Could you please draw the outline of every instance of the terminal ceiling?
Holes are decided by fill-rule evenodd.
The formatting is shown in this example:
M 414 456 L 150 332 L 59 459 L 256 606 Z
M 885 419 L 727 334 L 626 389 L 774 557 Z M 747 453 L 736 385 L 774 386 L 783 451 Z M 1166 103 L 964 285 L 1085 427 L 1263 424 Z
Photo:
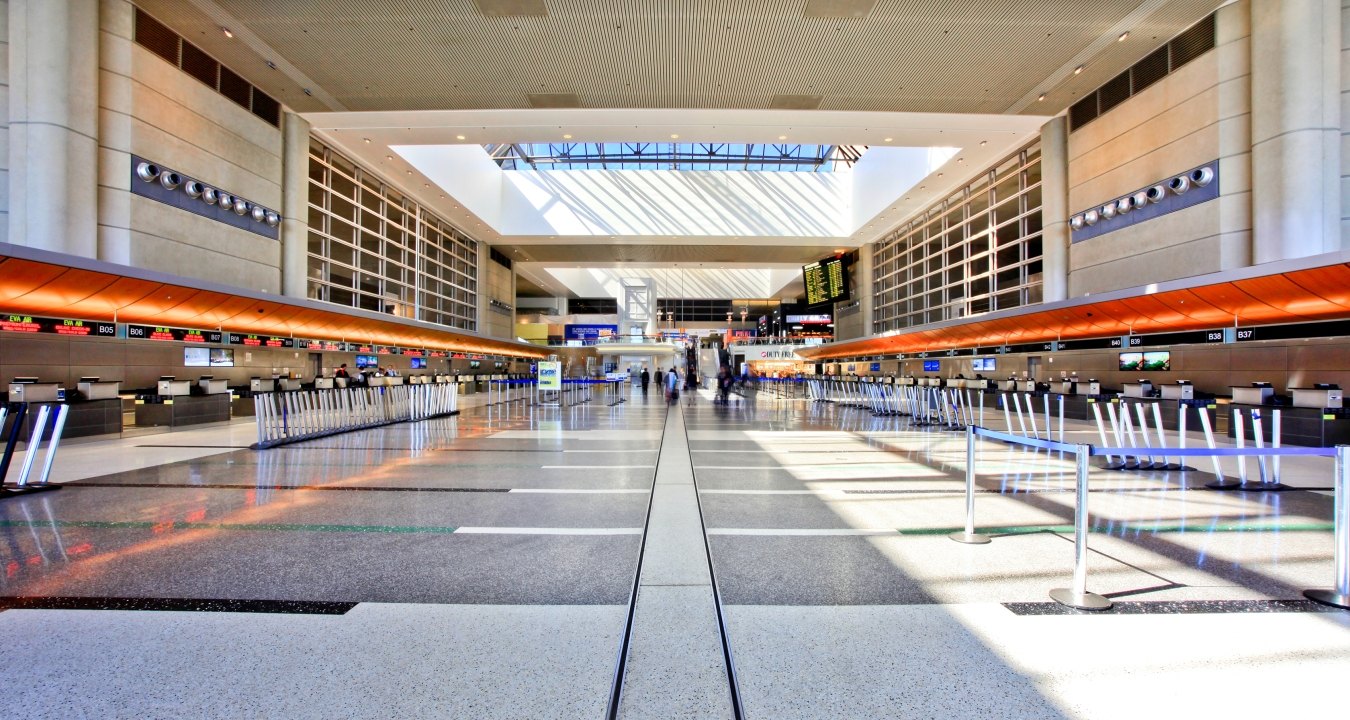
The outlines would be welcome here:
M 774 142 L 780 130 L 766 126 L 762 134 L 728 138 L 692 117 L 707 111 L 743 111 L 763 117 L 831 116 L 838 112 L 969 115 L 987 118 L 1054 115 L 1222 4 L 1223 0 L 690 0 L 673 2 L 610 0 L 133 0 L 136 4 L 308 119 L 324 139 L 392 178 L 405 175 L 398 144 L 453 142 L 464 133 L 439 119 L 415 122 L 450 110 L 606 113 L 675 111 L 667 121 L 646 120 L 635 138 L 595 131 L 577 141 L 664 141 L 679 134 L 685 142 Z M 411 165 L 410 194 L 516 260 L 523 275 L 549 294 L 574 294 L 546 272 L 549 267 L 661 265 L 707 270 L 714 278 L 722 265 L 785 268 L 866 243 L 963 181 L 948 167 L 945 182 L 880 212 L 876 221 L 843 238 L 755 238 L 739 243 L 722 238 L 636 236 L 585 238 L 502 235 Z M 829 145 L 880 143 L 882 137 L 832 135 L 823 120 L 814 135 L 791 140 Z M 510 136 L 512 129 L 534 124 L 507 120 L 493 137 L 468 137 L 468 143 L 559 141 L 551 136 Z M 1018 127 L 986 150 L 1002 152 L 1029 135 Z M 961 172 L 1002 159 L 968 152 Z M 915 148 L 952 144 L 919 138 L 908 143 Z

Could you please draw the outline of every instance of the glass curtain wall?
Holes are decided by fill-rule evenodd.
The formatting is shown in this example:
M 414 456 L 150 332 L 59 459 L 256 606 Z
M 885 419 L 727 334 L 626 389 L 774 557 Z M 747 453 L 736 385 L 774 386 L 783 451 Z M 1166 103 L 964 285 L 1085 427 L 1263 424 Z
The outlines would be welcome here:
M 1038 140 L 995 166 L 950 197 L 916 216 L 912 221 L 873 244 L 874 302 L 873 312 L 874 332 L 880 333 L 1041 302 L 1042 292 L 1042 220 L 1040 144 Z
M 477 242 L 316 139 L 311 139 L 309 178 L 308 296 L 313 299 L 435 323 L 467 331 L 477 331 Z

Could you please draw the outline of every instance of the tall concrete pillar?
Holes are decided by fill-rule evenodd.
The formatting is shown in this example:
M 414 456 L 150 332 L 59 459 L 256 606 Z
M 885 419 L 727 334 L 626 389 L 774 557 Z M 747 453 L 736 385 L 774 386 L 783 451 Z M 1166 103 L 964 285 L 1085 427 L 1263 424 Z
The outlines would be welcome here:
M 10 0 L 8 9 L 10 81 L 10 195 L 9 242 L 91 258 L 97 256 L 97 224 L 99 0 Z
M 1252 154 L 1253 260 L 1256 264 L 1340 250 L 1339 223 L 1340 124 L 1339 89 L 1340 3 L 1317 0 L 1252 0 L 1251 54 L 1252 60 Z
M 1070 237 L 1068 197 L 1068 129 L 1066 116 L 1057 116 L 1041 127 L 1042 229 L 1042 298 L 1045 303 L 1068 299 L 1068 290 Z
M 294 113 L 286 112 L 283 119 L 283 221 L 281 227 L 281 285 L 283 296 L 305 298 L 308 292 L 307 264 L 308 246 L 308 204 L 310 123 Z
M 859 311 L 861 316 L 860 331 L 860 337 L 870 337 L 873 333 L 873 309 L 874 305 L 873 256 L 874 244 L 868 244 L 859 249 L 859 260 L 854 272 L 855 288 L 856 297 L 859 302 Z

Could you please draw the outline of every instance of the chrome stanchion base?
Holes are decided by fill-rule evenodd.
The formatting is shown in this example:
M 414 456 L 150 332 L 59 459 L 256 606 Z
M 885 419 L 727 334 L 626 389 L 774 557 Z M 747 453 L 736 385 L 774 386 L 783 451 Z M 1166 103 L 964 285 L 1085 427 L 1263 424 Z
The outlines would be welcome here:
M 1049 594 L 1054 601 L 1063 605 L 1077 609 L 1097 611 L 1106 610 L 1112 608 L 1112 602 L 1103 596 L 1091 592 L 1077 593 L 1067 588 L 1053 589 Z
M 1350 609 L 1350 594 L 1339 593 L 1332 589 L 1314 589 L 1304 591 L 1304 596 L 1314 601 L 1319 603 L 1344 609 Z
M 1240 484 L 1235 488 L 1244 491 L 1262 492 L 1265 491 L 1279 491 L 1290 490 L 1290 487 L 1278 482 L 1269 483 L 1262 483 L 1258 481 L 1256 482 L 1249 482 L 1245 484 Z
M 950 533 L 948 537 L 954 541 L 966 544 L 988 544 L 992 542 L 989 536 L 977 533 L 966 533 L 963 531 Z
M 1231 490 L 1242 489 L 1243 483 L 1225 478 L 1224 480 L 1207 483 L 1204 487 L 1215 490 Z
M 1195 468 L 1187 465 L 1175 463 L 1168 463 L 1165 469 L 1171 471 L 1177 471 L 1186 472 L 1195 471 Z
M 1121 470 L 1126 469 L 1126 463 L 1118 461 L 1101 464 L 1101 468 L 1107 470 Z

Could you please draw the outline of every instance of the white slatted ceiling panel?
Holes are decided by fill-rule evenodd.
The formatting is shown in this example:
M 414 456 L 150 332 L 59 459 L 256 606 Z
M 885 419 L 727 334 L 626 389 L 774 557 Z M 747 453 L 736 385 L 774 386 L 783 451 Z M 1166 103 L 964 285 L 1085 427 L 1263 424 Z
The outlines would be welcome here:
M 218 4 L 352 110 L 528 108 L 527 93 L 578 93 L 583 107 L 681 107 L 764 108 L 774 94 L 823 95 L 822 109 L 969 112 L 1002 112 L 1130 12 L 1140 0 L 880 0 L 867 19 L 803 18 L 804 0 L 546 0 L 547 17 L 485 17 L 472 0 L 214 0 Z M 187 0 L 139 0 L 150 12 L 190 38 L 208 29 L 201 43 L 228 65 L 230 46 Z M 1154 15 L 1140 33 L 1168 38 L 1213 9 L 1217 0 L 1174 0 Z M 1072 86 L 1091 90 L 1157 46 L 1140 41 L 1104 50 L 1096 74 L 1074 77 Z M 256 56 L 239 71 L 267 90 L 269 85 L 248 71 L 258 65 Z M 1067 88 L 1061 101 L 1033 109 L 1040 114 L 1073 101 Z

